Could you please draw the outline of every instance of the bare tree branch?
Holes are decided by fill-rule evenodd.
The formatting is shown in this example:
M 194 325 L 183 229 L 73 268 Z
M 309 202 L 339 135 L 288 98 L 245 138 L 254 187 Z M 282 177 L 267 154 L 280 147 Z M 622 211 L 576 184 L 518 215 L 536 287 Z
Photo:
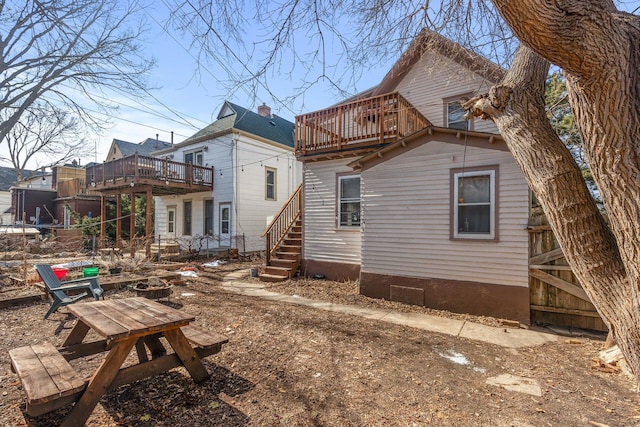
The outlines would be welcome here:
M 46 162 L 37 164 L 35 168 L 49 167 L 89 153 L 91 148 L 80 138 L 81 124 L 76 118 L 61 110 L 53 108 L 47 103 L 33 105 L 22 115 L 20 120 L 5 137 L 3 142 L 9 153 L 8 157 L 0 159 L 11 163 L 16 171 L 18 181 L 22 178 L 23 172 L 36 155 L 43 158 L 47 158 Z M 3 115 L 12 115 L 10 108 L 0 111 L 0 120 Z
M 75 111 L 80 119 L 90 126 L 100 126 L 101 121 L 84 109 L 87 100 L 100 110 L 107 111 L 111 108 L 109 104 L 92 96 L 93 93 L 111 89 L 122 92 L 143 94 L 147 87 L 146 75 L 153 65 L 153 61 L 142 59 L 139 42 L 145 28 L 135 19 L 142 6 L 135 0 L 125 2 L 110 0 L 27 0 L 2 2 L 0 13 L 0 27 L 3 31 L 0 37 L 0 107 L 5 119 L 0 124 L 0 141 L 4 139 L 33 105 L 42 101 L 56 107 Z
M 284 100 L 271 92 L 272 97 L 285 103 L 298 96 L 303 97 L 306 90 L 319 84 L 329 87 L 340 97 L 350 96 L 364 88 L 357 88 L 363 71 L 391 58 L 397 58 L 421 30 L 426 27 L 458 41 L 466 47 L 482 53 L 501 65 L 508 64 L 517 42 L 490 2 L 483 0 L 472 2 L 457 0 L 438 2 L 412 0 L 348 1 L 324 0 L 288 0 L 276 3 L 260 0 L 252 2 L 231 2 L 219 0 L 162 0 L 173 11 L 170 25 L 193 40 L 192 47 L 199 49 L 201 61 L 224 61 L 229 65 L 227 87 L 229 92 L 250 86 L 255 93 L 260 88 L 268 92 L 272 79 L 295 78 L 296 95 Z M 244 27 L 252 30 L 243 32 Z

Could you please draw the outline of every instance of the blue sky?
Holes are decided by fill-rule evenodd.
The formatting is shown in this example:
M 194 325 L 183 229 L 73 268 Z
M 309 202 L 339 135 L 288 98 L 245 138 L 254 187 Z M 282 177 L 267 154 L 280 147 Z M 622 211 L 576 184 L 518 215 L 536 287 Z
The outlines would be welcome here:
M 283 100 L 297 92 L 293 89 L 299 85 L 298 81 L 281 78 L 270 78 L 269 92 L 260 86 L 256 97 L 246 86 L 229 93 L 222 82 L 228 80 L 228 70 L 236 70 L 240 65 L 236 63 L 225 63 L 227 71 L 214 62 L 198 69 L 196 63 L 197 50 L 189 51 L 190 41 L 174 33 L 169 34 L 158 25 L 164 22 L 166 11 L 161 8 L 162 2 L 157 2 L 147 10 L 147 21 L 153 26 L 143 44 L 146 55 L 155 57 L 157 65 L 149 77 L 149 83 L 159 88 L 151 91 L 152 96 L 143 101 L 123 95 L 112 95 L 111 100 L 120 105 L 117 115 L 111 118 L 113 125 L 101 135 L 92 136 L 96 151 L 91 158 L 83 158 L 82 163 L 104 160 L 113 138 L 134 142 L 158 136 L 160 140 L 169 141 L 173 130 L 175 143 L 179 142 L 214 121 L 224 101 L 229 100 L 246 108 L 256 111 L 258 105 L 265 103 L 271 107 L 272 112 L 293 122 L 295 115 L 324 108 L 341 100 L 341 96 L 322 82 L 300 96 L 292 103 Z M 378 84 L 398 56 L 367 73 L 351 91 L 361 91 Z
M 214 61 L 198 70 L 196 64 L 197 51 L 189 51 L 190 41 L 174 33 L 170 35 L 161 28 L 168 14 L 161 1 L 154 1 L 146 10 L 146 18 L 152 28 L 143 44 L 147 54 L 157 59 L 157 66 L 149 77 L 150 84 L 160 88 L 151 92 L 155 99 L 144 100 L 141 107 L 139 100 L 114 96 L 114 100 L 121 103 L 119 114 L 112 118 L 113 126 L 100 135 L 92 137 L 96 149 L 94 156 L 82 161 L 103 161 L 113 138 L 136 142 L 157 136 L 162 140 L 169 141 L 174 131 L 174 142 L 179 142 L 215 120 L 225 98 L 253 111 L 264 102 L 272 108 L 273 113 L 292 121 L 296 115 L 324 108 L 343 99 L 327 82 L 320 81 L 316 86 L 302 94 L 296 92 L 295 88 L 300 85 L 301 75 L 294 75 L 291 79 L 274 77 L 277 69 L 270 75 L 269 93 L 263 88 L 258 88 L 257 94 L 251 93 L 248 87 L 239 88 L 231 93 L 227 92 L 222 83 L 228 79 L 228 72 L 237 73 L 241 64 L 224 61 L 224 68 Z M 357 81 L 356 86 L 349 89 L 352 94 L 378 84 L 402 52 L 398 52 L 375 67 L 367 69 Z M 618 8 L 638 14 L 639 0 L 624 0 L 618 2 Z M 245 29 L 247 38 L 260 39 L 259 35 L 253 34 L 251 29 Z M 299 95 L 293 103 L 286 103 L 286 99 L 293 95 Z M 286 71 L 286 60 L 283 67 Z
M 225 99 L 255 111 L 263 102 L 270 106 L 273 113 L 292 121 L 296 115 L 324 108 L 344 99 L 327 82 L 322 81 L 302 95 L 294 89 L 300 85 L 301 75 L 296 74 L 290 79 L 277 76 L 278 68 L 270 76 L 269 91 L 259 87 L 255 95 L 246 87 L 241 87 L 230 93 L 225 89 L 223 82 L 227 81 L 229 72 L 236 74 L 241 67 L 237 62 L 213 61 L 198 70 L 195 58 L 199 52 L 189 50 L 190 41 L 175 33 L 170 34 L 161 29 L 168 12 L 163 8 L 164 1 L 153 1 L 146 10 L 146 16 L 150 29 L 145 40 L 141 41 L 144 53 L 155 58 L 158 64 L 148 77 L 150 85 L 158 88 L 150 92 L 152 96 L 143 99 L 117 94 L 108 95 L 112 102 L 121 106 L 111 119 L 112 125 L 99 135 L 92 134 L 86 137 L 87 144 L 93 147 L 93 155 L 80 158 L 82 164 L 92 161 L 102 162 L 114 138 L 137 143 L 157 135 L 161 140 L 170 141 L 173 130 L 175 143 L 180 142 L 214 120 Z M 349 91 L 353 93 L 372 87 L 380 81 L 402 52 L 397 52 L 375 67 L 367 68 Z M 618 2 L 622 10 L 633 11 L 640 5 L 640 0 Z M 258 38 L 250 29 L 246 29 L 247 38 Z M 289 96 L 300 95 L 293 103 L 285 101 Z M 287 69 L 285 60 L 283 69 Z

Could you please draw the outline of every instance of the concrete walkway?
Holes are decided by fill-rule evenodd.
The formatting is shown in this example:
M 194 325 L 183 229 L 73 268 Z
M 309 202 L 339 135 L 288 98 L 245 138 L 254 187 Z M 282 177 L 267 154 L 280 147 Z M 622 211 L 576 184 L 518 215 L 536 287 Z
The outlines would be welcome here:
M 517 348 L 541 345 L 548 342 L 556 342 L 560 337 L 553 334 L 523 329 L 509 328 L 499 328 L 466 321 L 416 313 L 404 313 L 391 310 L 368 308 L 351 305 L 336 304 L 314 300 L 297 296 L 284 295 L 266 290 L 261 282 L 250 282 L 241 279 L 246 275 L 245 270 L 229 273 L 224 279 L 222 285 L 225 290 L 239 294 L 271 300 L 301 305 L 332 312 L 338 312 L 415 328 L 484 342 L 508 348 Z

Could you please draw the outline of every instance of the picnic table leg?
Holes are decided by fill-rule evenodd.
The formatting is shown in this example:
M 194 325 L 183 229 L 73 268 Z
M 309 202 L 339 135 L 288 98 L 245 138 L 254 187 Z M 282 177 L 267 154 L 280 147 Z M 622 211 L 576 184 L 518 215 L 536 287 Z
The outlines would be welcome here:
M 136 343 L 136 350 L 140 364 L 149 360 L 146 349 L 148 349 L 151 354 L 151 358 L 154 359 L 160 356 L 166 355 L 166 349 L 162 344 L 159 339 L 162 334 L 154 334 L 149 336 L 141 337 Z
M 146 362 L 148 361 L 148 357 L 146 351 L 146 347 L 145 347 L 143 339 L 141 338 L 142 339 L 138 339 L 135 345 L 137 355 L 140 363 Z
M 62 345 L 64 347 L 81 343 L 86 336 L 90 328 L 85 323 L 78 319 L 76 323 L 73 327 L 69 334 L 65 340 Z
M 199 383 L 207 379 L 209 375 L 196 352 L 191 346 L 181 330 L 179 328 L 166 331 L 165 336 L 167 340 L 172 347 L 176 354 L 180 359 L 185 367 L 189 372 L 195 382 Z
M 80 398 L 75 404 L 63 422 L 61 427 L 66 427 L 83 426 L 100 399 L 102 397 L 117 374 L 122 364 L 132 349 L 138 338 L 130 338 L 130 339 L 117 343 L 111 350 L 103 362 L 95 373 L 90 379 L 86 389 Z
M 159 339 L 163 334 L 155 334 L 143 337 L 144 343 L 151 353 L 152 359 L 161 356 L 166 355 L 167 353 L 166 349 Z

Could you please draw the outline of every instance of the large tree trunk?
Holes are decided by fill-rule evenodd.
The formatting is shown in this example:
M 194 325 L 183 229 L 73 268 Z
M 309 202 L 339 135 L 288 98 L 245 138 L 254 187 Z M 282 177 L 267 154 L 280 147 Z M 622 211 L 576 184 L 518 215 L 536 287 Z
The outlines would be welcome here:
M 503 85 L 492 90 L 494 106 L 481 107 L 492 111 L 497 124 L 542 204 L 568 260 L 592 301 L 609 326 L 636 378 L 640 378 L 640 308 L 638 290 L 640 283 L 640 143 L 640 132 L 639 47 L 640 33 L 637 17 L 617 12 L 609 0 L 558 0 L 554 2 L 492 0 L 520 40 L 543 57 L 563 68 L 567 76 L 571 104 L 581 131 L 586 158 L 600 190 L 609 217 L 610 229 L 589 203 L 575 163 L 568 154 L 559 153 L 559 139 L 550 133 L 550 128 L 543 116 L 541 86 L 543 79 L 540 70 L 546 68 L 533 53 L 524 47 Z

